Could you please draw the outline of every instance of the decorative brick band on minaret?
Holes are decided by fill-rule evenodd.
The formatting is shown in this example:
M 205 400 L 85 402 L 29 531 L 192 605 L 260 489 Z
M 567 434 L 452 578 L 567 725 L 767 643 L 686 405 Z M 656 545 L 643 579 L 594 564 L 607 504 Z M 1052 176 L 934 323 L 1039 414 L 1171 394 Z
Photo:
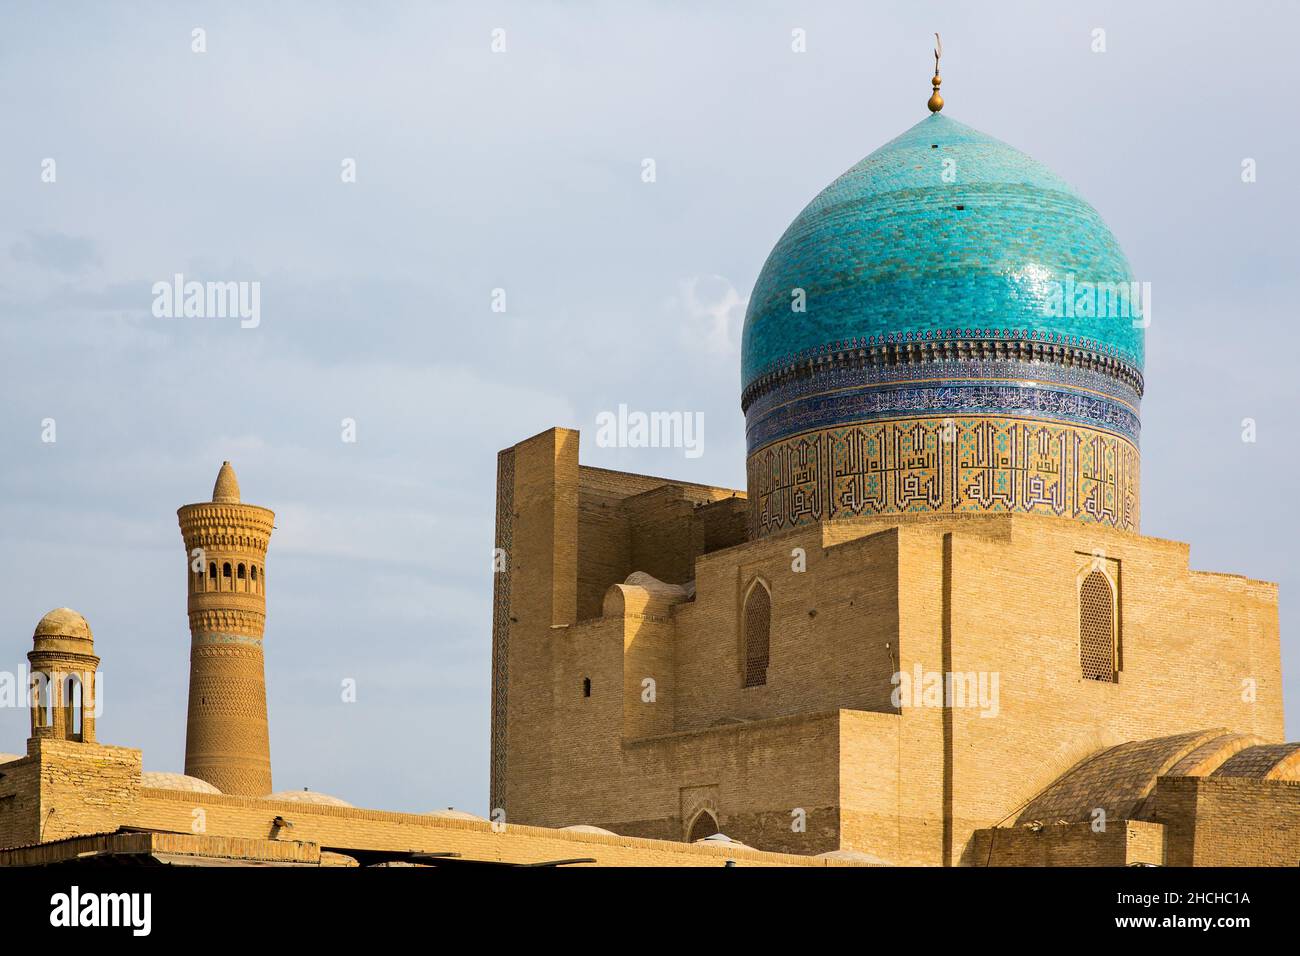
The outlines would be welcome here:
M 186 504 L 177 511 L 187 556 L 188 608 L 191 637 L 191 661 L 185 767 L 185 774 L 207 781 L 226 794 L 264 796 L 272 791 L 262 637 L 265 623 L 265 558 L 274 520 L 272 510 L 241 503 L 238 484 L 229 461 L 219 471 L 211 503 Z
M 506 796 L 510 608 L 510 565 L 514 520 L 514 449 L 506 449 L 498 453 L 496 524 L 496 550 L 494 554 L 491 715 L 490 726 L 490 810 L 494 815 L 498 808 L 504 809 Z

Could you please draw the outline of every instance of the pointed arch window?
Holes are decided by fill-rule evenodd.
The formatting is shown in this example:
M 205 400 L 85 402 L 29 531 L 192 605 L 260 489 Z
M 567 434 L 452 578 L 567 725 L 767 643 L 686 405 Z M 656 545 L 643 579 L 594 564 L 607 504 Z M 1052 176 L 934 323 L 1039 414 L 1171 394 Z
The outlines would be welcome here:
M 721 833 L 716 818 L 708 809 L 700 811 L 692 823 L 688 837 L 688 842 L 693 843 L 697 841 Z
M 1087 574 L 1082 581 L 1079 594 L 1079 638 L 1081 673 L 1084 679 L 1108 682 L 1116 682 L 1116 614 L 1114 590 L 1108 578 L 1098 569 Z
M 81 682 L 75 675 L 69 675 L 64 679 L 62 687 L 64 714 L 64 734 L 68 740 L 81 740 L 83 731 L 83 691 Z
M 30 677 L 31 685 L 32 722 L 33 735 L 38 728 L 54 726 L 54 709 L 52 689 L 52 682 L 44 672 L 33 670 Z
M 756 579 L 750 586 L 745 599 L 743 613 L 744 655 L 744 688 L 764 686 L 767 681 L 770 647 L 771 600 L 766 583 Z

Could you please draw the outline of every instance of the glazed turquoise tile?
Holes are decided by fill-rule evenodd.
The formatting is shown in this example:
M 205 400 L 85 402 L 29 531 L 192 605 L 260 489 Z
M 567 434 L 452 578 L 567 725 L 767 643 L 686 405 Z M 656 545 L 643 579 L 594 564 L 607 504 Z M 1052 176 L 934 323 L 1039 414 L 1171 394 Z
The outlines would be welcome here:
M 1003 339 L 1061 343 L 1094 351 L 1140 370 L 1143 362 L 1143 330 L 1129 314 L 1106 318 L 1063 314 L 1060 295 L 1067 282 L 1130 283 L 1133 277 L 1121 247 L 1097 212 L 1060 178 L 1024 153 L 943 115 L 935 113 L 860 161 L 814 198 L 788 228 L 768 257 L 750 298 L 742 344 L 742 386 L 803 358 L 860 345 L 934 339 Z M 792 293 L 804 289 L 806 312 L 792 310 Z M 945 160 L 951 160 L 951 182 L 944 182 Z

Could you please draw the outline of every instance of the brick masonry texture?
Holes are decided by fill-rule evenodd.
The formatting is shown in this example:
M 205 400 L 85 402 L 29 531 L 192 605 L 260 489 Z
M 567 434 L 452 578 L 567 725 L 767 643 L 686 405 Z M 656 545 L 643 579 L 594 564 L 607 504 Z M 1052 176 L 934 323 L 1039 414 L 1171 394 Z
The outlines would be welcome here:
M 382 853 L 455 852 L 467 858 L 521 863 L 589 857 L 601 865 L 844 864 L 956 865 L 1293 864 L 1300 858 L 1297 747 L 1284 744 L 1275 585 L 1189 569 L 1187 545 L 1047 516 L 1016 514 L 885 515 L 810 523 L 752 539 L 746 533 L 747 500 L 741 492 L 581 466 L 578 433 L 556 428 L 514 446 L 501 456 L 497 543 L 507 554 L 494 586 L 492 803 L 505 817 L 497 823 L 144 785 L 139 751 L 72 737 L 70 725 L 35 728 L 24 756 L 0 762 L 0 845 L 0 864 L 47 862 L 83 852 L 298 865 L 350 865 Z M 1079 582 L 1101 567 L 1115 592 L 1115 681 L 1083 680 L 1079 665 Z M 202 630 L 196 646 L 224 653 L 227 670 L 261 633 L 259 588 L 190 582 L 202 612 L 239 612 L 228 630 Z M 62 609 L 42 619 L 32 659 L 79 665 L 95 660 L 84 619 Z M 772 595 L 767 682 L 744 687 L 744 595 L 757 581 Z M 957 674 L 970 697 L 925 696 L 927 675 Z M 746 846 L 686 843 L 715 827 Z M 241 679 L 261 689 L 260 655 Z M 617 836 L 558 829 L 578 824 L 601 826 Z M 152 831 L 157 839 L 117 838 L 120 829 Z M 260 541 L 236 523 L 227 541 Z M 237 552 L 260 568 L 264 549 Z M 903 694 L 902 675 L 916 675 L 916 687 Z M 226 738 L 211 722 L 214 748 Z
M 510 821 L 553 827 L 584 823 L 632 834 L 683 841 L 701 805 L 688 794 L 708 794 L 708 809 L 728 836 L 761 848 L 808 854 L 847 849 L 899 864 L 969 864 L 1030 860 L 1098 864 L 1131 861 L 1164 846 L 1151 810 L 1156 780 L 1176 764 L 1206 774 L 1249 744 L 1280 743 L 1283 734 L 1275 585 L 1234 576 L 1191 571 L 1186 544 L 1037 515 L 906 515 L 822 521 L 751 540 L 725 536 L 701 548 L 698 515 L 741 494 L 583 468 L 577 461 L 578 433 L 556 428 L 514 447 L 513 491 L 515 545 L 510 610 L 509 752 L 502 807 Z M 1100 560 L 1115 583 L 1118 629 L 1116 682 L 1082 679 L 1079 654 L 1079 584 Z M 1098 792 L 1115 820 L 1105 845 L 1068 828 L 1025 837 L 1015 819 L 1042 793 L 1068 790 L 1071 771 L 1089 764 L 1114 768 L 1076 787 L 1084 804 Z M 892 701 L 894 674 L 915 672 L 997 676 L 997 706 L 928 706 L 924 701 Z M 772 592 L 771 661 L 765 686 L 743 688 L 742 595 L 756 578 Z M 624 582 L 628 571 L 654 568 L 670 584 L 694 583 L 694 598 L 682 599 Z M 977 834 L 998 827 L 993 859 Z M 644 508 L 654 512 L 655 535 L 638 530 Z M 518 574 L 525 561 L 531 580 L 520 588 Z M 791 828 L 800 810 L 807 826 Z
M 233 467 L 223 464 L 210 499 L 177 512 L 186 550 L 191 667 L 185 775 L 141 773 L 140 752 L 97 742 L 93 720 L 71 707 L 34 706 L 26 756 L 0 756 L 0 866 L 58 862 L 93 854 L 302 866 L 409 865 L 412 851 L 511 864 L 584 859 L 600 865 L 1297 865 L 1300 861 L 1300 745 L 1284 743 L 1276 585 L 1190 569 L 1188 545 L 1138 535 L 1144 307 L 1119 244 L 1093 208 L 1040 163 L 994 139 L 936 113 L 873 153 L 819 193 L 778 240 L 751 295 L 742 339 L 741 407 L 746 417 L 747 492 L 582 466 L 577 431 L 554 427 L 498 455 L 492 626 L 490 821 L 356 808 L 323 794 L 273 794 L 262 648 L 271 511 L 242 503 Z M 63 607 L 41 619 L 29 657 L 34 671 L 59 677 L 98 667 L 87 621 Z

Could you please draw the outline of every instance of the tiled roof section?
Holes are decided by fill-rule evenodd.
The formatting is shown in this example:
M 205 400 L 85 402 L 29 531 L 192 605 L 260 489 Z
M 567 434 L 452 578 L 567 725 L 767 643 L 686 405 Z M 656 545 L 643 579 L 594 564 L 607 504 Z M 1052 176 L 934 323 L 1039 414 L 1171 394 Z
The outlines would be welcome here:
M 1232 733 L 1216 737 L 1191 751 L 1166 771 L 1166 775 L 1175 776 L 1207 776 L 1216 770 L 1226 761 L 1242 750 L 1263 743 L 1262 739 L 1253 735 Z
M 1185 757 L 1211 741 L 1231 736 L 1223 728 L 1125 743 L 1100 752 L 1077 765 L 1049 786 L 1029 803 L 1016 819 L 1017 824 L 1091 821 L 1097 808 L 1103 809 L 1109 819 L 1150 819 L 1150 808 L 1147 802 L 1158 778 Z
M 1238 752 L 1212 773 L 1213 777 L 1239 777 L 1259 779 L 1300 781 L 1300 743 L 1284 743 L 1249 747 Z

